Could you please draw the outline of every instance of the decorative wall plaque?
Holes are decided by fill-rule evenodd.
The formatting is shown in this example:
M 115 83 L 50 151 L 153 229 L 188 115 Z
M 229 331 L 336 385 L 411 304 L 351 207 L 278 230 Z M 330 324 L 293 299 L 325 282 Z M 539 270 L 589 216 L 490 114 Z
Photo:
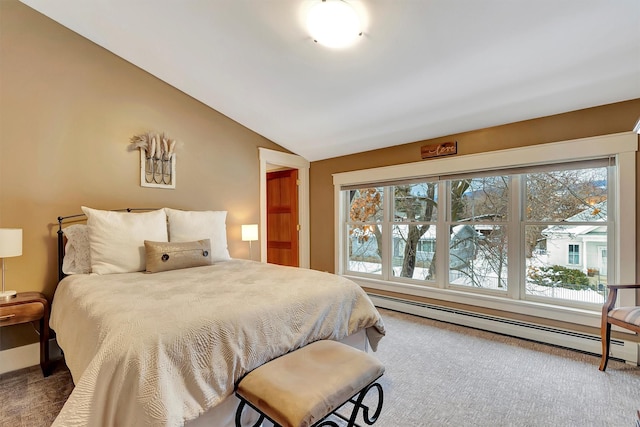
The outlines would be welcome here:
M 175 165 L 176 160 L 175 151 L 176 140 L 168 138 L 165 134 L 144 133 L 131 138 L 131 143 L 134 149 L 138 148 L 140 151 L 140 182 L 142 187 L 168 188 L 174 189 L 176 180 Z
M 445 142 L 443 143 L 426 145 L 421 147 L 421 158 L 424 159 L 457 154 L 457 141 L 452 142 Z

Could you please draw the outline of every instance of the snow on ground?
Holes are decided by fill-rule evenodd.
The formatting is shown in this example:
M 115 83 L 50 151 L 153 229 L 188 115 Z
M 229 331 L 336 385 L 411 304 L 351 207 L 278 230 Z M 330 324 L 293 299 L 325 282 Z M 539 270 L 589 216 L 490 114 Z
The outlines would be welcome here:
M 549 287 L 536 285 L 531 283 L 527 283 L 526 288 L 527 295 L 562 299 L 573 301 L 599 304 L 603 304 L 606 299 L 604 291 L 601 293 L 591 289 L 583 290 L 578 290 L 556 287 Z M 377 263 L 358 261 L 351 261 L 349 264 L 349 271 L 377 275 L 381 275 L 381 264 Z M 465 286 L 473 286 L 464 274 L 456 271 L 450 272 L 450 284 Z M 493 277 L 487 276 L 482 281 L 482 288 L 506 290 L 505 288 L 499 288 L 497 277 Z M 425 280 L 428 271 L 425 268 L 415 267 L 413 278 L 417 280 Z M 399 277 L 401 272 L 401 267 L 393 267 L 395 277 Z

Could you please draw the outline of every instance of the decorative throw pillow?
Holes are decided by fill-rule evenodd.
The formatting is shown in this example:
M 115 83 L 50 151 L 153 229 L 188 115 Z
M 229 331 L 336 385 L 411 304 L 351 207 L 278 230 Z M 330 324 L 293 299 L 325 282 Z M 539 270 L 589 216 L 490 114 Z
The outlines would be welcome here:
M 205 239 L 193 242 L 158 242 L 146 241 L 144 242 L 146 253 L 146 272 L 153 273 L 171 270 L 200 266 L 211 265 L 210 250 L 210 243 L 209 239 Z
M 68 275 L 73 274 L 86 274 L 91 273 L 91 268 L 90 245 L 88 233 L 88 226 L 85 224 L 74 224 L 63 229 L 63 233 L 67 240 L 65 247 L 65 252 L 62 265 L 62 272 Z
M 104 274 L 133 272 L 145 270 L 145 256 L 144 241 L 168 241 L 165 211 L 161 209 L 154 211 L 139 213 L 117 212 L 92 209 L 83 206 L 82 210 L 86 214 L 90 245 L 91 259 L 91 268 L 93 273 Z
M 169 227 L 169 240 L 172 242 L 188 242 L 206 239 L 210 239 L 211 249 L 210 255 L 213 262 L 220 261 L 225 261 L 231 259 L 228 251 L 226 231 L 226 211 L 185 211 L 168 208 L 165 208 L 168 219 Z

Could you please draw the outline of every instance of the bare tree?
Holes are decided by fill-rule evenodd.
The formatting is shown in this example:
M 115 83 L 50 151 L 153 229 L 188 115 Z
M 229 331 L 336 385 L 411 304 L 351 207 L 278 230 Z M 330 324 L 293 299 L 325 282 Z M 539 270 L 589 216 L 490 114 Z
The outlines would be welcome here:
M 437 208 L 436 195 L 437 184 L 433 182 L 428 182 L 421 185 L 423 191 L 417 192 L 413 191 L 413 185 L 400 185 L 394 187 L 395 213 L 404 214 L 403 220 L 408 222 L 408 230 L 405 240 L 403 261 L 400 275 L 403 277 L 413 277 L 416 265 L 417 251 L 417 246 L 420 240 L 427 232 L 431 226 L 430 224 L 416 224 L 417 221 L 425 222 L 432 221 Z
M 358 231 L 358 239 L 367 242 L 373 234 L 375 237 L 377 254 L 380 259 L 382 258 L 382 234 L 377 222 L 383 219 L 382 189 L 374 187 L 350 191 L 350 220 L 358 224 L 350 232 Z

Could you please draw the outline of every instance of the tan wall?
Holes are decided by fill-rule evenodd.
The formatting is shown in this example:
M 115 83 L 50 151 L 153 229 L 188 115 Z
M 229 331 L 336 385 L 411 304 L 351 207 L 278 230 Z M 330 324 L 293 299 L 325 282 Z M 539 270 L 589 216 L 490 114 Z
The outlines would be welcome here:
M 631 131 L 640 116 L 640 99 L 628 101 L 546 117 L 473 131 L 422 141 L 320 161 L 312 162 L 310 168 L 310 199 L 311 268 L 324 271 L 334 272 L 334 191 L 332 174 L 344 172 L 421 161 L 420 150 L 421 145 L 451 141 L 458 141 L 458 155 L 463 155 L 561 141 L 606 134 Z M 640 249 L 636 252 L 640 258 Z
M 79 213 L 81 204 L 97 208 L 158 207 L 228 211 L 227 228 L 230 253 L 234 257 L 248 258 L 248 245 L 240 240 L 240 224 L 259 222 L 259 167 L 258 146 L 285 151 L 280 147 L 98 46 L 14 0 L 1 0 L 0 5 L 0 227 L 18 227 L 23 229 L 23 256 L 7 259 L 6 281 L 9 288 L 19 291 L 42 291 L 51 299 L 56 285 L 56 216 Z M 140 187 L 139 154 L 128 150 L 129 139 L 134 135 L 148 130 L 164 132 L 180 141 L 177 150 L 177 186 L 175 190 L 144 188 Z M 35 335 L 29 327 L 13 326 L 0 329 L 0 350 L 35 341 Z

